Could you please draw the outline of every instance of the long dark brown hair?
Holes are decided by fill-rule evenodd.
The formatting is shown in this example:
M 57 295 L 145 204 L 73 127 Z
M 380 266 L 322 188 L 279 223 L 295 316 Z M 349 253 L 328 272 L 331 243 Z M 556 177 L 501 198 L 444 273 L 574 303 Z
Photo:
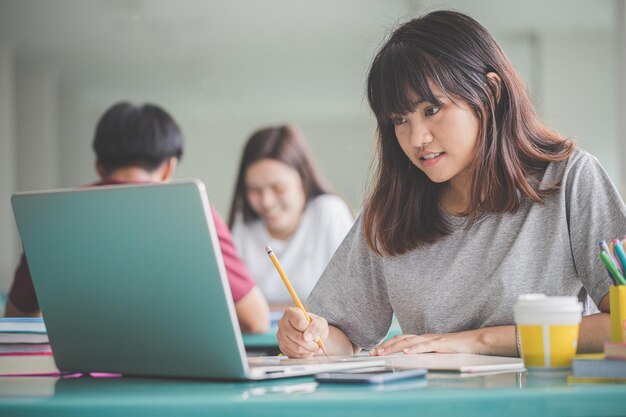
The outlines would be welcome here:
M 398 144 L 391 115 L 403 115 L 414 111 L 416 98 L 441 106 L 431 87 L 436 86 L 454 102 L 466 102 L 479 120 L 479 131 L 475 153 L 469 167 L 470 200 L 468 209 L 463 213 L 467 218 L 466 227 L 470 227 L 481 213 L 498 213 L 515 212 L 525 199 L 539 203 L 556 190 L 559 184 L 541 184 L 542 175 L 549 163 L 567 159 L 575 148 L 575 144 L 546 128 L 537 116 L 522 80 L 498 44 L 485 28 L 469 16 L 454 11 L 435 11 L 407 22 L 394 32 L 375 57 L 369 72 L 367 84 L 368 101 L 377 119 L 378 149 L 378 163 L 373 183 L 364 205 L 363 226 L 368 244 L 377 254 L 400 255 L 451 233 L 451 227 L 444 217 L 439 202 L 442 185 L 433 182 L 409 160 Z M 498 74 L 500 83 L 488 77 L 488 72 Z
M 242 212 L 244 223 L 259 218 L 246 199 L 245 173 L 248 167 L 254 163 L 263 159 L 272 159 L 283 163 L 296 170 L 301 178 L 307 202 L 320 195 L 334 193 L 331 187 L 322 176 L 316 165 L 312 154 L 301 131 L 294 125 L 287 124 L 280 126 L 263 128 L 252 134 L 244 148 L 242 155 L 229 215 L 228 225 L 232 229 L 237 213 Z

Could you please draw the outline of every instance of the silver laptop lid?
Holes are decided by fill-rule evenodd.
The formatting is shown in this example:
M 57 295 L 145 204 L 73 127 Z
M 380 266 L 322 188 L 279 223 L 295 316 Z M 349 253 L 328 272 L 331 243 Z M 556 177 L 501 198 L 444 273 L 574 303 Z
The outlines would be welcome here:
M 12 199 L 13 209 L 57 364 L 60 370 L 88 372 L 111 372 L 127 374 L 232 379 L 245 379 L 248 367 L 240 331 L 205 188 L 201 182 L 194 180 L 168 184 L 108 186 L 15 194 Z

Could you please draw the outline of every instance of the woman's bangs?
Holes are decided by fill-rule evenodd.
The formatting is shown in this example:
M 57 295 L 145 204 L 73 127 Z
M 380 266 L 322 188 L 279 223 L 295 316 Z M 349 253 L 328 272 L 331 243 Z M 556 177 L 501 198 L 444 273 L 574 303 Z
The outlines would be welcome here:
M 372 108 L 380 123 L 390 123 L 393 115 L 403 115 L 414 111 L 418 100 L 425 100 L 434 104 L 440 104 L 432 91 L 429 80 L 431 80 L 426 62 L 418 51 L 409 49 L 404 45 L 394 45 L 381 54 L 377 63 L 372 69 L 371 80 L 375 80 L 371 86 L 370 96 Z

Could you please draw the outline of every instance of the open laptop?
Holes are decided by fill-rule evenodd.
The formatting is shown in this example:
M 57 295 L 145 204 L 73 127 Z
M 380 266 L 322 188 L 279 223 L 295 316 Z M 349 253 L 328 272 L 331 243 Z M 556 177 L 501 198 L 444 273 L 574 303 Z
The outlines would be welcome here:
M 124 374 L 238 380 L 279 378 L 383 364 L 365 357 L 284 361 L 247 359 L 204 184 L 192 180 L 169 184 L 107 186 L 14 194 L 11 201 L 58 369 L 63 371 L 120 373 Z

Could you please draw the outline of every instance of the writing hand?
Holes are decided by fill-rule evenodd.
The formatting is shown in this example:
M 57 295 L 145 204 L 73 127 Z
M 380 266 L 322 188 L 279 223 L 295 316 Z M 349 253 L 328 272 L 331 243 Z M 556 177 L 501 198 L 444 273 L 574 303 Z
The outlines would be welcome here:
M 329 332 L 327 321 L 323 318 L 314 314 L 308 313 L 312 320 L 309 324 L 303 312 L 299 308 L 291 307 L 286 309 L 283 317 L 279 320 L 277 336 L 278 341 L 281 352 L 291 358 L 304 358 L 323 353 L 316 341 L 320 338 L 323 341 L 327 339 Z

